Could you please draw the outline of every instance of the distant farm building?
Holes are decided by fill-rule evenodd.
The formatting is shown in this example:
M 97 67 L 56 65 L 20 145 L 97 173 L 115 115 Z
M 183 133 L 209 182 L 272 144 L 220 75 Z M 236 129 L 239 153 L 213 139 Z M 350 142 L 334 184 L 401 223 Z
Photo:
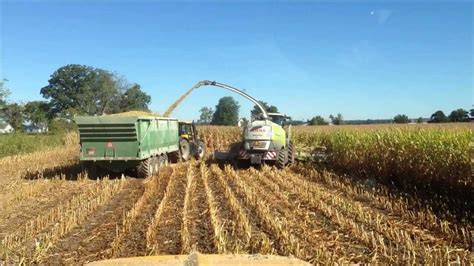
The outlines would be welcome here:
M 24 125 L 23 128 L 24 132 L 29 133 L 44 133 L 48 132 L 48 127 L 45 125 L 35 125 L 29 124 L 31 125 Z
M 2 122 L 0 122 L 0 134 L 4 134 L 13 132 L 14 130 L 14 129 L 10 124 Z

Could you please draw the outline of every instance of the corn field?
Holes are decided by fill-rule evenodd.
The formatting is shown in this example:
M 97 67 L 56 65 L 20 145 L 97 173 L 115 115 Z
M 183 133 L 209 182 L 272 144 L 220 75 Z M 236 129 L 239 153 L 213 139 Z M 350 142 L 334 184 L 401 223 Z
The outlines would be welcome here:
M 340 129 L 304 127 L 293 128 L 293 139 L 299 150 L 310 156 L 294 165 L 281 169 L 265 166 L 260 169 L 253 168 L 236 170 L 228 166 L 220 167 L 210 159 L 162 166 L 159 173 L 146 180 L 122 176 L 91 180 L 82 172 L 78 162 L 76 145 L 0 159 L 0 264 L 40 263 L 45 264 L 81 264 L 102 259 L 167 254 L 187 254 L 196 251 L 207 254 L 221 253 L 270 254 L 296 257 L 313 264 L 339 263 L 466 265 L 474 264 L 473 243 L 472 201 L 467 201 L 474 193 L 471 166 L 470 143 L 474 134 L 469 126 L 452 128 L 427 126 L 414 128 L 394 127 L 344 127 Z M 241 129 L 230 127 L 199 127 L 200 132 L 210 151 L 225 148 L 241 138 Z M 461 209 L 466 213 L 462 218 L 454 214 Z M 425 197 L 439 194 L 428 202 Z M 450 194 L 454 201 L 445 201 Z M 443 206 L 435 210 L 432 206 Z M 463 192 L 469 195 L 455 195 Z

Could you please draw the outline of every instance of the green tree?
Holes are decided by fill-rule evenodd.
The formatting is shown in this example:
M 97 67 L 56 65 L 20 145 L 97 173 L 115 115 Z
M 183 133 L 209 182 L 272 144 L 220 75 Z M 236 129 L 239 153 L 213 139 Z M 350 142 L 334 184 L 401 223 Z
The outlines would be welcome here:
M 259 101 L 259 102 L 267 112 L 272 113 L 276 113 L 278 112 L 278 108 L 276 106 L 272 105 L 267 105 L 269 104 L 263 101 Z M 253 109 L 251 111 L 251 116 L 256 116 L 262 113 L 260 109 L 256 104 Z
M 51 119 L 50 114 L 50 107 L 48 103 L 44 101 L 31 101 L 24 105 L 24 116 L 26 120 L 30 122 L 34 125 L 37 126 L 44 125 L 44 126 L 48 124 L 49 120 Z
M 461 109 L 454 110 L 450 113 L 449 118 L 450 121 L 453 122 L 468 122 L 469 120 L 469 112 L 465 110 L 460 108 Z
M 24 109 L 23 106 L 17 103 L 13 103 L 9 104 L 5 104 L 3 108 L 2 109 L 2 116 L 7 123 L 8 123 L 18 132 L 23 130 L 22 126 L 23 126 L 24 119 L 23 114 Z
M 49 124 L 49 128 L 50 132 L 52 132 L 56 134 L 61 134 L 68 131 L 77 131 L 77 124 L 70 120 L 62 118 L 55 118 L 51 120 Z
M 113 74 L 105 70 L 83 65 L 71 64 L 62 67 L 55 71 L 51 76 L 49 80 L 49 84 L 41 89 L 41 93 L 46 99 L 50 99 L 53 113 L 62 113 L 69 109 L 77 110 L 80 114 L 99 115 L 106 113 L 110 103 L 118 93 L 116 83 Z
M 440 123 L 447 122 L 448 120 L 448 119 L 444 113 L 440 110 L 437 111 L 431 115 L 430 119 L 430 123 Z
M 318 115 L 319 116 L 316 116 L 310 119 L 308 122 L 309 125 L 327 125 L 329 124 L 323 117 Z
M 398 124 L 405 124 L 410 122 L 410 120 L 407 115 L 403 114 L 400 114 L 396 115 L 393 119 L 394 122 Z
M 148 105 L 149 105 L 151 101 L 151 97 L 149 95 L 142 91 L 140 85 L 134 84 L 129 88 L 121 95 L 119 95 L 120 102 L 119 105 L 120 109 L 117 111 L 124 112 L 134 110 L 149 111 Z
M 10 93 L 8 89 L 5 84 L 7 81 L 6 79 L 2 79 L 1 81 L 0 79 L 0 108 L 4 107 L 5 106 L 7 101 L 7 97 L 8 97 Z
M 421 124 L 423 123 L 423 119 L 424 118 L 420 117 L 416 120 L 416 123 Z
M 470 116 L 473 117 L 474 117 L 474 109 L 470 109 Z
M 211 124 L 214 125 L 237 125 L 239 114 L 240 105 L 232 97 L 228 96 L 220 99 L 216 106 L 215 110 Z
M 335 116 L 331 115 L 329 117 L 331 120 L 333 125 L 342 125 L 344 121 L 343 122 L 343 117 L 341 113 L 339 113 Z
M 199 110 L 200 114 L 199 122 L 203 124 L 208 124 L 212 121 L 213 115 L 214 112 L 212 108 L 208 107 L 203 107 Z

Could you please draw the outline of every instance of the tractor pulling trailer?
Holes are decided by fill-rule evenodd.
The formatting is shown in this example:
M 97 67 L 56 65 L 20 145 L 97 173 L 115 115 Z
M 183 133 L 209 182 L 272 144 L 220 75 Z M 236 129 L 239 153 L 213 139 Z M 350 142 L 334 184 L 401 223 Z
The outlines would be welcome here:
M 198 139 L 194 124 L 187 122 L 181 122 L 173 118 L 150 116 L 81 116 L 74 118 L 79 130 L 80 140 L 80 160 L 90 177 L 100 176 L 103 170 L 118 173 L 133 170 L 139 177 L 146 178 L 158 172 L 161 165 L 166 164 L 170 161 L 187 160 L 195 156 L 198 160 L 204 156 L 204 143 Z

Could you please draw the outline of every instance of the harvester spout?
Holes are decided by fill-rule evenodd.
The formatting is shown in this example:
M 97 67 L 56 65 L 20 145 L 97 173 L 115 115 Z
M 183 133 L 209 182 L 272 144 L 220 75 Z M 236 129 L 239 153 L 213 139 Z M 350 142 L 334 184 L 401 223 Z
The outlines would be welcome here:
M 197 83 L 183 94 L 177 101 L 170 106 L 164 114 L 165 117 L 168 117 L 181 102 L 194 90 L 200 87 L 205 86 L 214 86 L 218 87 L 223 88 L 236 93 L 246 98 L 259 107 L 263 115 L 264 119 L 268 119 L 268 115 L 265 109 L 257 100 L 243 91 L 234 87 L 221 83 L 214 81 L 206 80 L 202 80 Z

